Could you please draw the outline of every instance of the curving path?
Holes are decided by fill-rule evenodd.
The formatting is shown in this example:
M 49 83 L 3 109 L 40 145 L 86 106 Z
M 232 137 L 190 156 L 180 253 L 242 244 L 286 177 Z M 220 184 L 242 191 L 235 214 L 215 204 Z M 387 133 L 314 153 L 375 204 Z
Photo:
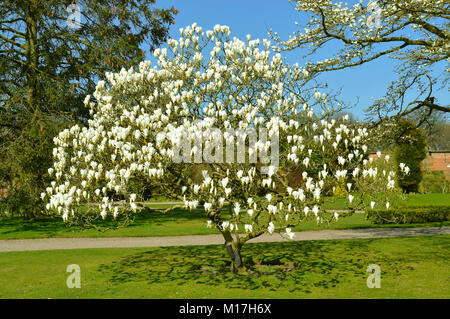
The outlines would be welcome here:
M 89 238 L 56 238 L 34 239 L 4 240 L 0 240 L 0 252 L 23 251 L 46 250 L 85 249 L 90 248 L 115 248 L 148 247 L 187 246 L 198 245 L 216 245 L 224 243 L 222 235 L 191 235 L 189 236 L 140 237 Z M 367 238 L 378 238 L 401 237 L 445 235 L 450 235 L 450 227 L 425 227 L 423 228 L 380 228 L 358 229 L 332 230 L 308 231 L 296 232 L 295 241 L 312 240 L 360 239 Z M 269 242 L 275 242 L 288 241 L 288 239 L 280 234 L 276 234 L 270 235 L 267 234 L 251 240 L 248 243 Z

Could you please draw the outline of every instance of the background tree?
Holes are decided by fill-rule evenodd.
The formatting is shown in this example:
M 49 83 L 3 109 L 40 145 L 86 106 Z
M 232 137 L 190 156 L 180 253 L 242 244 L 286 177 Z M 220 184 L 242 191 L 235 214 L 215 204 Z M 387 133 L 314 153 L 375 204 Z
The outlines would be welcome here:
M 43 187 L 51 154 L 52 132 L 81 121 L 86 122 L 89 117 L 83 105 L 84 96 L 95 88 L 95 83 L 108 71 L 114 71 L 136 65 L 146 57 L 142 47 L 145 43 L 151 52 L 167 39 L 169 25 L 174 23 L 173 18 L 177 11 L 173 9 L 156 9 L 154 0 L 63 1 L 46 0 L 3 1 L 0 10 L 0 150 L 1 163 L 0 167 L 2 182 L 10 187 L 9 199 L 2 202 L 11 208 L 13 204 L 14 192 L 29 190 L 19 198 L 28 198 L 26 216 L 33 216 L 40 210 L 39 189 Z
M 407 120 L 401 120 L 397 123 L 396 130 L 396 147 L 394 154 L 395 159 L 398 164 L 403 163 L 410 168 L 410 173 L 407 175 L 402 175 L 400 167 L 398 169 L 398 183 L 404 192 L 410 193 L 411 192 L 418 192 L 420 182 L 422 181 L 422 162 L 425 158 L 427 154 L 427 147 L 425 135 L 421 129 L 416 127 L 415 124 Z
M 450 150 L 450 117 L 434 116 L 430 118 L 430 125 L 424 129 L 427 139 L 427 143 L 432 150 Z
M 398 60 L 397 70 L 400 77 L 389 86 L 384 97 L 378 99 L 368 109 L 368 116 L 378 124 L 383 121 L 394 120 L 410 115 L 414 115 L 419 126 L 435 112 L 450 113 L 450 108 L 446 101 L 439 101 L 434 96 L 436 89 L 448 87 L 449 70 L 447 64 L 450 54 L 449 46 L 450 36 L 449 30 L 450 4 L 444 0 L 393 0 L 369 1 L 366 7 L 361 1 L 352 6 L 329 0 L 297 0 L 295 10 L 306 13 L 311 17 L 305 28 L 295 32 L 288 40 L 284 41 L 275 33 L 270 32 L 280 50 L 293 50 L 299 48 L 309 49 L 307 56 L 313 54 L 326 45 L 333 45 L 341 49 L 332 57 L 323 61 L 307 64 L 307 70 L 312 78 L 324 72 L 354 67 L 385 57 Z

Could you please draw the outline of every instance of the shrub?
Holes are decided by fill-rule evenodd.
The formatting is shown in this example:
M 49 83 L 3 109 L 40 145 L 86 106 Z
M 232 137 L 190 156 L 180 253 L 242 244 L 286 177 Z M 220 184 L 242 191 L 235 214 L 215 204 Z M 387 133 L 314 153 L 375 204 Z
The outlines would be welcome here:
M 419 186 L 419 192 L 424 193 L 450 193 L 450 182 L 445 178 L 444 171 L 432 171 L 428 170 L 424 171 L 423 178 Z
M 42 118 L 33 119 L 27 119 L 26 124 L 20 132 L 15 135 L 8 136 L 4 135 L 0 140 L 0 188 L 7 188 L 7 196 L 0 197 L 0 211 L 5 211 L 12 215 L 21 216 L 27 219 L 39 217 L 44 206 L 40 196 L 41 192 L 50 181 L 47 171 L 52 164 L 52 158 L 53 138 L 62 128 L 71 123 L 61 120 Z
M 415 207 L 393 208 L 386 210 L 371 210 L 366 212 L 366 219 L 375 224 L 411 224 L 418 223 L 437 222 L 450 221 L 450 206 L 431 206 L 429 207 Z
M 422 130 L 416 127 L 411 121 L 405 120 L 401 120 L 398 124 L 396 135 L 399 137 L 396 140 L 397 147 L 394 154 L 397 163 L 403 163 L 407 165 L 410 171 L 409 174 L 401 176 L 398 180 L 399 185 L 403 191 L 408 193 L 412 192 L 416 193 L 422 178 L 421 162 L 424 160 L 427 154 L 426 149 L 426 143 L 425 136 Z
M 341 180 L 337 185 L 334 190 L 334 196 L 342 198 L 346 197 L 348 193 L 345 184 L 345 180 Z

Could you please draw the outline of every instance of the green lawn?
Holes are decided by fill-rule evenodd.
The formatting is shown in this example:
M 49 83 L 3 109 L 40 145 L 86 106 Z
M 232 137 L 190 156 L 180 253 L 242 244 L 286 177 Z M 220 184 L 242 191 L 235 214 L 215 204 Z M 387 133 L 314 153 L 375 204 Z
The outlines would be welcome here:
M 218 234 L 217 230 L 207 228 L 203 210 L 199 210 L 191 212 L 182 210 L 174 210 L 166 215 L 162 215 L 157 213 L 143 213 L 138 215 L 133 223 L 124 228 L 115 229 L 102 232 L 92 229 L 81 229 L 78 227 L 68 227 L 59 219 L 42 219 L 30 221 L 24 221 L 20 218 L 12 219 L 5 219 L 0 221 L 0 239 L 23 239 L 40 238 L 63 237 L 143 237 Z M 338 229 L 370 228 L 377 227 L 417 227 L 450 226 L 450 222 L 439 222 L 423 224 L 375 225 L 365 219 L 365 214 L 356 213 L 351 216 L 343 218 L 340 218 L 338 222 L 318 225 L 315 221 L 306 221 L 292 230 L 296 231 L 309 230 Z M 109 223 L 102 223 L 106 225 Z
M 75 227 L 67 227 L 60 218 L 54 219 L 49 218 L 29 221 L 24 221 L 20 218 L 6 218 L 0 219 L 0 239 L 67 237 L 135 237 L 158 236 L 197 235 L 219 233 L 214 229 L 206 229 L 206 219 L 203 210 L 187 211 L 183 209 L 177 209 L 164 215 L 157 213 L 144 212 L 137 215 L 135 221 L 127 227 L 104 232 L 100 232 L 92 229 L 86 230 Z M 340 218 L 338 222 L 318 226 L 315 221 L 306 221 L 294 229 L 295 231 L 308 230 L 336 229 L 383 227 L 413 227 L 436 226 L 449 226 L 450 222 L 398 225 L 376 225 L 366 220 L 364 214 L 357 213 L 349 217 Z M 409 198 L 401 204 L 412 206 L 446 205 L 450 205 L 450 196 L 445 194 L 422 194 L 407 197 Z M 326 209 L 342 209 L 343 200 L 338 200 L 334 205 L 328 203 Z M 153 207 L 165 208 L 171 205 L 153 205 Z M 111 223 L 102 221 L 100 225 L 107 227 Z
M 403 195 L 405 199 L 399 199 L 396 201 L 390 203 L 392 207 L 397 206 L 416 206 L 450 206 L 450 194 L 435 193 L 433 194 L 413 194 L 415 195 L 407 194 Z M 346 209 L 348 202 L 347 198 L 337 198 L 327 198 L 325 203 L 323 207 L 326 209 Z M 371 200 L 367 196 L 364 200 L 365 204 L 369 205 Z M 376 196 L 380 198 L 380 201 L 383 201 L 383 194 Z M 355 198 L 359 198 L 360 195 L 355 195 Z
M 96 249 L 53 251 L 10 252 L 0 253 L 0 298 L 239 298 L 450 298 L 450 274 L 448 265 L 450 246 L 450 236 L 431 236 L 425 237 L 297 242 L 258 244 L 249 244 L 244 247 L 243 257 L 248 267 L 247 273 L 235 275 L 228 272 L 229 263 L 223 245 L 183 247 L 120 249 Z M 69 289 L 66 285 L 67 276 L 66 269 L 69 264 L 78 264 L 81 268 L 81 289 Z M 367 276 L 366 269 L 371 263 L 381 266 L 381 288 L 369 289 L 366 284 Z

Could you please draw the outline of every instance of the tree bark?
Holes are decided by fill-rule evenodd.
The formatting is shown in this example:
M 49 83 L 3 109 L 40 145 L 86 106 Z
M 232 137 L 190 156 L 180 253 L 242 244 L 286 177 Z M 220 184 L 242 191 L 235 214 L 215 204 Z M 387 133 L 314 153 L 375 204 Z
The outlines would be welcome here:
M 27 14 L 26 17 L 26 63 L 27 67 L 26 74 L 27 79 L 26 86 L 26 99 L 28 106 L 30 112 L 36 113 L 39 109 L 38 104 L 38 87 L 39 83 L 38 64 L 38 44 L 37 29 L 38 9 L 35 1 L 30 1 L 26 9 Z
M 233 273 L 237 273 L 241 270 L 245 268 L 242 262 L 241 253 L 240 255 L 241 246 L 242 246 L 240 242 L 234 241 L 230 232 L 228 231 L 222 231 L 223 237 L 224 235 L 226 249 L 229 256 L 231 260 L 231 270 Z
M 26 108 L 31 115 L 32 113 L 32 118 L 25 121 L 34 125 L 37 118 L 39 118 L 40 106 L 42 93 L 40 90 L 39 56 L 38 30 L 37 25 L 40 18 L 39 5 L 38 1 L 35 0 L 25 1 L 24 3 L 26 15 L 25 20 L 26 24 L 25 45 L 26 69 L 25 67 L 26 77 L 25 89 L 26 99 Z M 37 217 L 39 208 L 35 207 L 27 209 L 25 218 L 30 219 Z M 41 179 L 43 175 L 39 174 L 36 178 Z

